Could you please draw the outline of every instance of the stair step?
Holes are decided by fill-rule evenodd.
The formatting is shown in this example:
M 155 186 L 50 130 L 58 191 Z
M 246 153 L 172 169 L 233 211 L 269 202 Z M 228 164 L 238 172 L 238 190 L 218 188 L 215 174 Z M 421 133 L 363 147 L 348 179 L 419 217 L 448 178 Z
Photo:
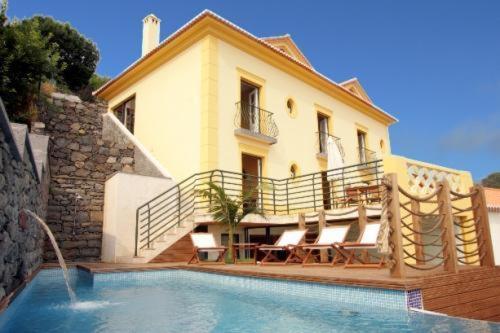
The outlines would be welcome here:
M 192 254 L 192 244 L 189 236 L 189 232 L 192 231 L 196 224 L 193 216 L 187 216 L 180 221 L 179 224 L 175 224 L 168 230 L 161 232 L 155 240 L 150 243 L 151 247 L 150 249 L 144 249 L 140 250 L 141 259 L 128 258 L 124 258 L 122 262 L 154 262 L 156 257 L 160 259 L 156 262 L 173 261 L 186 261 Z
M 191 240 L 189 234 L 186 234 L 183 236 L 166 249 L 152 259 L 150 262 L 185 262 L 192 256 L 193 252 L 193 248 Z

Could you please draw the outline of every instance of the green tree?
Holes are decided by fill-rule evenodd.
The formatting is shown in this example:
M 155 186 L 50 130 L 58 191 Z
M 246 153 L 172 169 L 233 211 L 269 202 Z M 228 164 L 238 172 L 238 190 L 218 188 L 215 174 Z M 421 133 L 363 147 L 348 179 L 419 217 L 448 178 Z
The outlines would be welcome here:
M 94 73 L 99 59 L 99 53 L 95 44 L 91 41 L 82 35 L 68 23 L 59 22 L 50 17 L 42 16 L 35 16 L 27 20 L 36 23 L 40 31 L 41 35 L 47 39 L 49 43 L 55 45 L 60 55 L 58 62 L 59 74 L 58 72 L 59 83 L 65 84 L 71 91 L 76 92 L 88 85 L 89 81 Z
M 47 79 L 55 78 L 59 59 L 59 54 L 55 46 L 49 42 L 47 38 L 41 35 L 37 22 L 27 21 L 15 21 L 8 22 L 6 17 L 7 1 L 3 0 L 0 15 L 0 21 L 1 25 L 0 32 L 0 97 L 2 98 L 12 120 L 26 122 L 31 118 L 34 108 L 34 101 L 38 93 L 41 82 Z
M 228 256 L 231 261 L 233 258 L 232 247 L 233 243 L 234 233 L 237 227 L 244 217 L 250 214 L 256 214 L 263 215 L 261 211 L 253 202 L 255 196 L 258 192 L 258 185 L 252 189 L 242 193 L 238 196 L 232 197 L 226 193 L 224 189 L 213 182 L 208 182 L 208 188 L 200 191 L 202 197 L 209 199 L 210 204 L 209 211 L 216 222 L 223 224 L 228 228 Z
M 481 181 L 482 185 L 486 187 L 495 188 L 500 188 L 500 172 L 494 172 L 489 175 Z
M 49 81 L 57 83 L 57 89 L 64 91 L 69 90 L 75 93 L 86 94 L 91 99 L 92 86 L 106 79 L 98 77 L 94 82 L 90 82 L 100 56 L 94 43 L 83 36 L 67 23 L 58 22 L 49 17 L 35 16 L 29 19 L 8 21 L 7 13 L 7 0 L 1 0 L 0 15 L 0 96 L 3 100 L 12 120 L 23 122 L 29 122 L 33 117 L 36 111 L 35 102 L 40 92 L 41 82 Z
M 111 78 L 94 73 L 91 77 L 87 85 L 83 88 L 78 91 L 79 96 L 84 100 L 89 101 L 90 101 L 94 100 L 94 96 L 91 93 L 99 88 L 111 79 Z
M 3 0 L 0 7 L 0 60 L 1 58 L 0 65 L 0 87 L 2 82 L 3 76 L 2 74 L 6 72 L 7 68 L 5 59 L 7 52 L 5 40 L 7 20 L 6 12 L 7 10 L 7 1 Z
M 7 10 L 7 1 L 5 0 L 3 0 L 1 5 L 0 6 L 0 29 L 1 29 L 5 26 L 7 22 L 7 18 L 6 14 Z
M 111 78 L 107 76 L 101 76 L 98 74 L 93 74 L 89 81 L 89 87 L 94 91 L 96 90 L 109 81 Z

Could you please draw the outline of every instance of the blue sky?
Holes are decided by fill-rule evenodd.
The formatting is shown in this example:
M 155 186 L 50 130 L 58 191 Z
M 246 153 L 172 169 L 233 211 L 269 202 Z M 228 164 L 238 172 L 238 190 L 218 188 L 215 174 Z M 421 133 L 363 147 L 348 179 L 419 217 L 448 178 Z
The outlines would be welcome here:
M 10 0 L 8 16 L 22 18 L 41 13 L 70 23 L 98 45 L 101 55 L 98 72 L 113 77 L 140 56 L 142 26 L 141 19 L 149 13 L 155 13 L 161 20 L 161 40 L 207 7 L 259 37 L 289 33 L 318 71 L 338 82 L 357 76 L 375 103 L 401 121 L 392 126 L 390 132 L 393 153 L 454 168 L 470 170 L 477 181 L 491 172 L 500 170 L 500 1 L 309 1 L 169 1 L 95 0 L 75 1 L 59 0 L 41 1 Z

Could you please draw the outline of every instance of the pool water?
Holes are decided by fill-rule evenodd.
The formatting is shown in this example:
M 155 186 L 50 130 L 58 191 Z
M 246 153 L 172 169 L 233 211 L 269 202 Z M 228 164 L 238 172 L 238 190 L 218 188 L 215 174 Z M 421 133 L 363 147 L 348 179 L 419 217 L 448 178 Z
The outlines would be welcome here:
M 500 332 L 500 325 L 494 323 L 453 318 L 397 309 L 387 309 L 382 303 L 378 307 L 300 296 L 264 289 L 260 290 L 254 279 L 241 278 L 246 287 L 213 283 L 214 274 L 188 272 L 198 276 L 195 280 L 182 274 L 158 275 L 145 275 L 139 278 L 133 273 L 113 273 L 100 275 L 99 279 L 84 278 L 73 270 L 73 283 L 79 302 L 71 305 L 60 270 L 44 270 L 39 273 L 0 317 L 0 332 L 273 332 L 350 332 L 354 331 L 385 332 Z

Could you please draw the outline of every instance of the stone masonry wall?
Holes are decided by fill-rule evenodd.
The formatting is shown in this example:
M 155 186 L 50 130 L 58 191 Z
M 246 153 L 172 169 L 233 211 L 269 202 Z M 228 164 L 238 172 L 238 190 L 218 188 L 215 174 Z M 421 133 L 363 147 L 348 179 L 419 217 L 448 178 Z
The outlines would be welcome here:
M 45 215 L 42 184 L 38 182 L 35 166 L 30 158 L 30 151 L 25 149 L 23 155 L 15 147 L 14 141 L 5 112 L 0 110 L 0 157 L 0 300 L 10 293 L 42 263 L 42 256 L 44 241 L 44 235 L 40 226 L 30 216 L 25 219 L 20 219 L 20 210 L 24 208 L 29 209 L 44 219 Z
M 51 144 L 50 155 L 50 166 L 51 180 L 49 194 L 47 221 L 59 244 L 64 258 L 69 261 L 99 261 L 101 249 L 104 195 L 104 182 L 117 171 L 134 172 L 134 146 L 130 143 L 102 139 L 103 114 L 106 110 L 106 104 L 81 102 L 78 97 L 55 93 L 50 97 L 48 105 L 42 111 L 40 116 L 45 125 L 45 133 L 49 135 Z M 45 260 L 54 261 L 56 257 L 50 246 L 46 243 Z

